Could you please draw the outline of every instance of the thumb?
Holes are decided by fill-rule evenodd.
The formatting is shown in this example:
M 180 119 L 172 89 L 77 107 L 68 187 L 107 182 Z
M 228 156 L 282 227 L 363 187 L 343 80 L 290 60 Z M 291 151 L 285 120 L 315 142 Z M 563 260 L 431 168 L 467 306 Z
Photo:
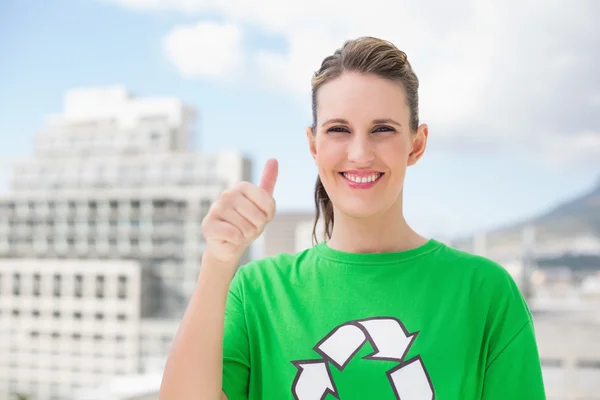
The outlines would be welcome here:
M 264 168 L 262 176 L 259 187 L 263 189 L 272 196 L 276 182 L 278 174 L 278 161 L 275 159 L 269 159 L 266 164 Z

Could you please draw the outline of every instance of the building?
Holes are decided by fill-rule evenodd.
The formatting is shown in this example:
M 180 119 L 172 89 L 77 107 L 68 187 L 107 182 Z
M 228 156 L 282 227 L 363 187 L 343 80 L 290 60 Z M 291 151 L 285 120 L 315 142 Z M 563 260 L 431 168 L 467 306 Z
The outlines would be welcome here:
M 236 150 L 214 154 L 197 154 L 191 148 L 196 113 L 176 98 L 137 98 L 118 87 L 104 88 L 76 89 L 66 93 L 63 113 L 49 117 L 47 125 L 36 136 L 34 158 L 16 161 L 11 175 L 10 192 L 0 195 L 0 260 L 16 265 L 25 258 L 40 274 L 46 266 L 43 262 L 78 262 L 83 269 L 87 264 L 83 261 L 101 262 L 109 266 L 121 261 L 135 261 L 141 271 L 141 291 L 136 330 L 142 334 L 136 338 L 136 368 L 110 371 L 118 375 L 135 373 L 160 368 L 196 281 L 204 248 L 201 223 L 211 204 L 223 190 L 242 180 L 251 180 L 251 162 Z M 59 373 L 50 364 L 37 371 L 59 386 L 57 398 L 68 398 Z M 26 386 L 31 379 L 19 374 L 17 387 Z M 9 366 L 19 364 L 14 358 L 7 359 L 3 352 L 0 356 Z M 4 277 L 6 285 L 14 285 L 15 276 Z M 0 385 L 8 384 L 4 374 L 0 374 Z M 250 260 L 248 251 L 242 258 L 242 264 Z M 57 353 L 62 360 L 67 360 L 60 349 Z M 0 304 L 5 302 L 0 293 Z M 47 392 L 41 398 L 50 398 Z
M 163 372 L 166 361 L 174 336 L 179 324 L 179 320 L 169 319 L 142 319 L 140 326 L 139 368 L 138 371 L 141 374 L 151 374 L 157 371 Z
M 313 246 L 312 235 L 315 213 L 308 211 L 298 211 L 296 212 L 277 212 L 273 220 L 267 225 L 263 234 L 263 257 L 275 256 L 279 253 L 286 253 L 293 254 Z M 323 228 L 321 222 L 317 227 L 317 240 L 323 241 Z
M 532 309 L 536 333 L 543 369 L 545 385 L 548 399 L 565 400 L 576 400 L 583 399 L 596 400 L 600 399 L 600 344 L 598 340 L 600 336 L 600 300 L 590 301 L 570 296 L 566 298 L 555 297 L 551 299 L 538 299 L 532 303 Z
M 56 399 L 69 398 L 72 392 L 81 387 L 97 385 L 111 376 L 136 373 L 139 368 L 140 314 L 142 294 L 141 268 L 136 261 L 116 260 L 111 261 L 14 259 L 0 261 L 0 356 L 0 398 L 10 399 L 10 393 L 24 393 L 35 399 Z
M 119 88 L 76 90 L 66 93 L 64 114 L 50 118 L 51 124 L 37 135 L 35 158 L 15 163 L 11 184 L 12 193 L 0 197 L 0 257 L 17 258 L 32 254 L 39 258 L 59 258 L 136 259 L 157 278 L 156 303 L 144 311 L 144 316 L 179 316 L 193 287 L 202 251 L 201 222 L 210 205 L 223 189 L 250 178 L 250 162 L 237 152 L 208 155 L 196 154 L 189 149 L 193 112 L 177 99 L 137 99 Z
M 293 252 L 299 252 L 312 247 L 315 243 L 313 236 L 314 220 L 314 213 L 309 213 L 307 219 L 299 222 L 295 227 L 293 231 L 294 237 L 294 243 Z M 317 242 L 322 242 L 324 239 L 324 226 L 322 216 L 316 227 L 316 236 Z
M 162 380 L 162 373 L 151 373 L 149 374 L 140 374 L 116 377 L 98 387 L 91 389 L 82 389 L 75 393 L 73 400 L 159 400 L 160 385 Z

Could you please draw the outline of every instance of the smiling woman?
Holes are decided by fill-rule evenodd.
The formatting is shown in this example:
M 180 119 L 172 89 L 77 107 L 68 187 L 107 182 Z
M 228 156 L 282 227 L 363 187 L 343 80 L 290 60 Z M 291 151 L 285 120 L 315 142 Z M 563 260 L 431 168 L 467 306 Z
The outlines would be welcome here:
M 276 212 L 273 191 L 277 177 L 277 161 L 269 159 L 259 186 L 244 182 L 220 195 L 202 223 L 206 244 L 199 279 L 167 364 L 160 399 L 301 400 L 400 399 L 404 400 L 461 399 L 501 400 L 512 399 L 541 400 L 545 398 L 541 369 L 531 314 L 515 282 L 504 268 L 488 259 L 461 252 L 434 239 L 421 236 L 405 221 L 403 208 L 404 182 L 408 167 L 415 165 L 423 156 L 429 134 L 427 125 L 418 123 L 418 80 L 405 54 L 386 40 L 367 37 L 349 41 L 323 61 L 312 82 L 313 124 L 305 129 L 309 150 L 319 171 L 315 189 L 316 219 L 325 218 L 325 240 L 298 254 L 284 254 L 254 261 L 237 269 L 238 260 L 249 244 L 257 238 Z

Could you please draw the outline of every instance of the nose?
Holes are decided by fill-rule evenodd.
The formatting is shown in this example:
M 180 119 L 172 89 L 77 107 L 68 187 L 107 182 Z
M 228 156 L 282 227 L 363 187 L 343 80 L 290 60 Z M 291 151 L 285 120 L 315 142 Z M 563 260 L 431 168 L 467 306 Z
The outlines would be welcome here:
M 354 135 L 351 140 L 348 146 L 348 159 L 353 163 L 359 166 L 367 166 L 371 164 L 375 158 L 375 154 L 373 146 L 369 139 L 369 135 Z

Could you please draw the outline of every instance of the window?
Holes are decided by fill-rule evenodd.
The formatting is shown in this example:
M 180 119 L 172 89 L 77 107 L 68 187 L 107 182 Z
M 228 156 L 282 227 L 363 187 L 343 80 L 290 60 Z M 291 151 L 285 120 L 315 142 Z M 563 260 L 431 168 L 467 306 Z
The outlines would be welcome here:
M 74 312 L 73 315 L 74 319 L 79 320 L 83 319 L 82 318 L 82 313 L 80 312 Z
M 588 359 L 584 360 L 578 360 L 575 365 L 579 368 L 586 369 L 600 369 L 600 359 L 596 360 Z
M 104 318 L 104 314 L 99 312 L 97 313 L 95 313 L 95 319 L 98 320 L 103 320 Z
M 126 315 L 122 313 L 120 313 L 117 315 L 117 319 L 120 321 L 125 321 L 126 319 Z
M 96 277 L 96 298 L 100 298 L 98 299 L 104 298 L 104 276 L 99 275 L 97 276 Z
M 30 392 L 32 395 L 38 392 L 38 382 L 34 381 L 31 381 L 29 387 Z
M 550 367 L 561 368 L 563 365 L 563 360 L 559 359 L 541 359 L 541 365 L 544 367 Z
M 160 140 L 161 136 L 160 132 L 155 131 L 151 131 L 149 134 L 150 140 L 154 143 L 158 142 Z
M 127 276 L 122 275 L 118 277 L 118 286 L 117 290 L 119 299 L 125 299 L 127 296 Z
M 61 276 L 58 274 L 54 274 L 53 279 L 53 296 L 56 297 L 60 297 L 61 280 Z
M 53 318 L 58 319 L 59 319 L 61 315 L 60 311 L 56 310 L 54 310 L 53 313 Z
M 208 212 L 212 204 L 212 201 L 209 199 L 203 199 L 201 200 L 200 209 L 200 220 L 204 219 L 205 216 Z
M 83 287 L 83 279 L 82 275 L 77 274 L 79 275 L 75 275 L 74 280 L 75 278 L 74 285 L 74 293 L 75 297 L 80 298 L 82 297 Z
M 41 278 L 40 274 L 37 273 L 33 275 L 33 295 L 37 297 L 40 295 Z
M 19 296 L 20 294 L 21 279 L 21 275 L 18 273 L 13 273 L 13 295 L 15 296 Z
M 50 390 L 51 400 L 56 399 L 58 399 L 58 388 L 59 388 L 57 383 L 52 382 L 50 386 Z

